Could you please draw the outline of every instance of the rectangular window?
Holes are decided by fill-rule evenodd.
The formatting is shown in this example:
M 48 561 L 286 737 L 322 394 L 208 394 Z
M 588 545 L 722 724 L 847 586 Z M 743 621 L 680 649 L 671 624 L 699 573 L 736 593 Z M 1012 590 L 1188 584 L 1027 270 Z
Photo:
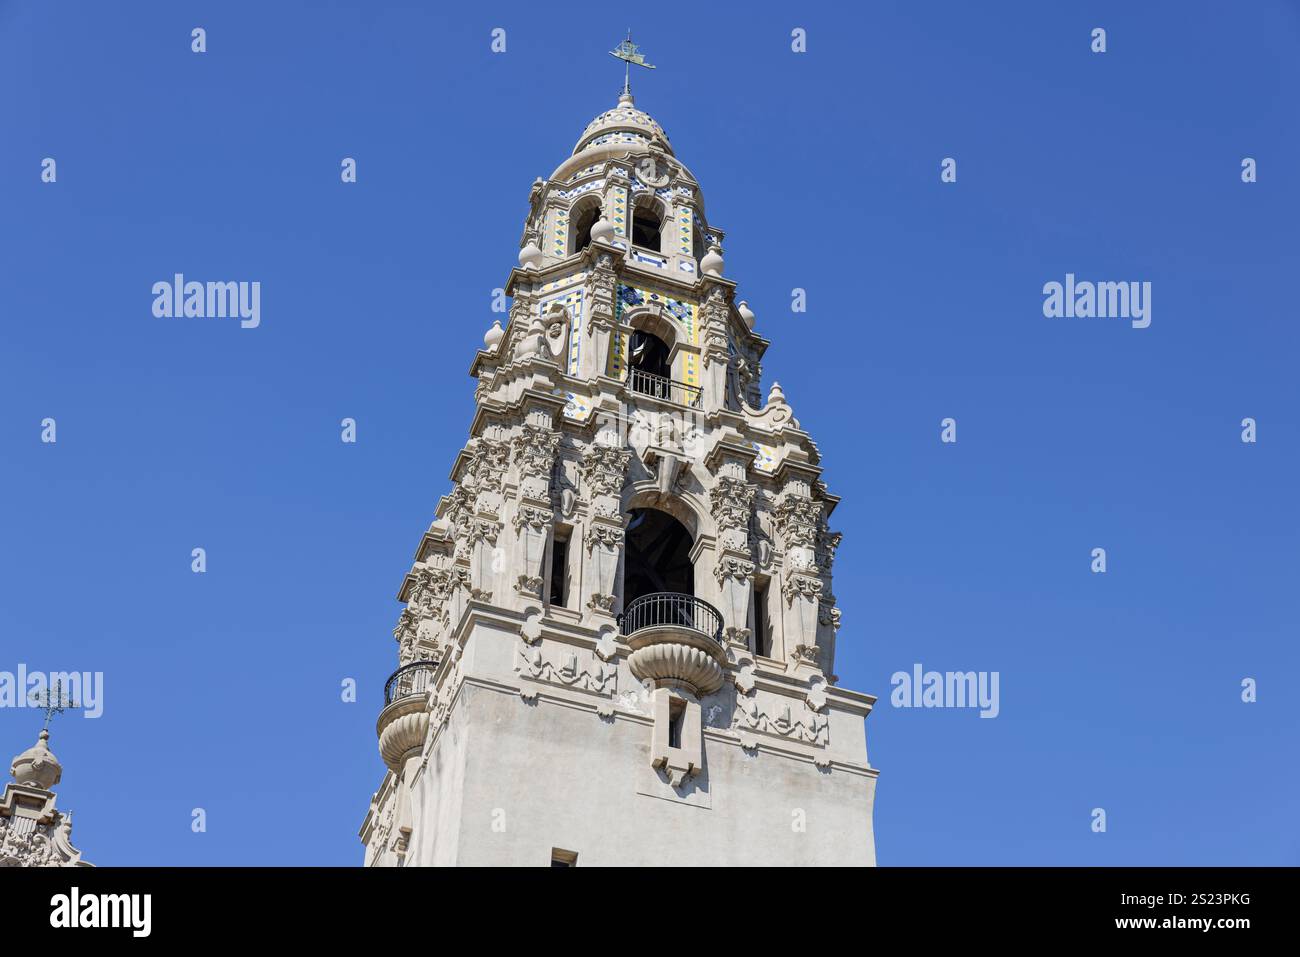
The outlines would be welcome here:
M 551 855 L 551 867 L 576 867 L 578 856 L 577 852 L 570 851 L 558 848 L 553 848 Z
M 670 705 L 670 710 L 668 730 L 668 744 L 670 748 L 678 749 L 682 748 L 682 737 L 685 714 L 685 702 L 674 698 Z
M 754 604 L 753 647 L 755 654 L 770 658 L 771 650 L 771 638 L 767 626 L 766 606 L 767 602 L 767 582 L 759 583 L 755 581 L 754 592 Z
M 557 536 L 553 542 L 549 599 L 552 606 L 567 607 L 568 591 L 568 539 Z

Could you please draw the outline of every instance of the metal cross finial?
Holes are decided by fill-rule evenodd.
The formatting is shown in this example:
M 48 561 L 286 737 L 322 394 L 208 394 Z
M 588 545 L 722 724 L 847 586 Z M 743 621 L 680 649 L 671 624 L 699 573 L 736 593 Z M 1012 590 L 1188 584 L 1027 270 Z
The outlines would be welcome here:
M 631 28 L 629 28 L 628 35 L 610 55 L 625 61 L 625 82 L 622 95 L 630 95 L 630 66 L 634 64 L 649 69 L 655 69 L 654 65 L 645 62 L 644 55 L 639 52 L 637 45 L 632 42 Z
M 64 693 L 61 679 L 56 679 L 52 687 L 43 691 L 33 692 L 30 698 L 32 704 L 44 711 L 45 717 L 42 730 L 47 732 L 50 722 L 55 715 L 60 714 L 67 709 L 79 707 L 77 702 Z

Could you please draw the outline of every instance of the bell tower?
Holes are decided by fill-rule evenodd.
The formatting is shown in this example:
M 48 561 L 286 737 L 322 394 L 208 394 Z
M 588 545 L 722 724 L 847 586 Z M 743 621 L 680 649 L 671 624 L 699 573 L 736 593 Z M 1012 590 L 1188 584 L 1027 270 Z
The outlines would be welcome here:
M 838 500 L 823 483 L 818 451 L 775 382 L 763 398 L 760 363 L 769 344 L 725 269 L 722 230 L 706 216 L 703 192 L 656 121 L 637 107 L 626 82 L 616 106 L 593 119 L 554 174 L 532 184 L 518 259 L 505 288 L 512 301 L 505 329 L 495 322 L 471 365 L 477 408 L 443 496 L 399 592 L 398 667 L 386 684 L 377 730 L 386 771 L 360 831 L 367 865 L 874 865 L 872 810 L 877 771 L 868 763 L 864 725 L 875 698 L 838 687 L 833 671 L 840 616 L 832 590 L 832 564 L 840 537 L 828 524 Z M 629 38 L 614 56 L 647 67 Z

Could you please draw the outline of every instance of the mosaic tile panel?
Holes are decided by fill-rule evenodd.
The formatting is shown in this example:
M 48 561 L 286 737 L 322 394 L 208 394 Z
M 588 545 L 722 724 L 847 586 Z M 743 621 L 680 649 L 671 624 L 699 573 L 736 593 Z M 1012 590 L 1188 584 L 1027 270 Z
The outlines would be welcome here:
M 627 132 L 615 132 L 596 137 L 587 144 L 588 147 L 602 145 L 608 143 L 614 143 L 649 144 L 650 140 L 645 135 Z
M 552 249 L 555 256 L 561 258 L 565 257 L 567 242 L 567 231 L 569 219 L 568 210 L 560 210 L 557 214 L 553 231 L 553 242 Z
M 609 198 L 612 208 L 613 217 L 610 221 L 614 227 L 616 235 L 625 238 L 628 234 L 628 224 L 627 213 L 628 193 L 626 188 L 622 186 L 614 186 L 609 193 Z
M 579 272 L 579 273 L 562 276 L 562 277 L 545 284 L 542 288 L 542 292 L 548 292 L 563 286 L 567 287 L 572 285 L 576 282 L 581 282 L 585 280 L 586 272 Z
M 564 413 L 564 417 L 580 422 L 585 421 L 591 416 L 593 409 L 590 398 L 585 396 L 580 396 L 575 393 L 556 390 L 556 394 L 565 396 L 566 402 Z
M 591 191 L 603 187 L 605 182 L 602 178 L 588 182 L 567 191 L 557 191 L 559 197 L 569 199 L 574 199 Z
M 658 268 L 664 268 L 667 264 L 667 258 L 663 256 L 645 252 L 634 247 L 631 254 L 634 261 L 654 266 Z
M 687 206 L 679 207 L 677 219 L 678 231 L 678 251 L 682 254 L 690 256 L 693 252 L 692 238 L 693 234 L 693 210 Z
M 576 181 L 584 176 L 597 172 L 601 168 L 602 164 L 596 163 L 579 170 L 570 176 L 566 182 L 571 183 Z

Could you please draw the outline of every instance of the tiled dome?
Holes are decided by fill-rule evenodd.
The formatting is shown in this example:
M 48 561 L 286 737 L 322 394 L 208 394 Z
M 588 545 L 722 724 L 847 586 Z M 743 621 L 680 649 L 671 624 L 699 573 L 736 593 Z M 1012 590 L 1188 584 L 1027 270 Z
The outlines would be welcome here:
M 616 107 L 599 115 L 587 126 L 574 149 L 575 154 L 589 147 L 609 142 L 620 142 L 648 144 L 653 140 L 658 140 L 667 153 L 672 152 L 667 136 L 662 127 L 645 112 L 636 108 L 632 96 L 624 92 Z

